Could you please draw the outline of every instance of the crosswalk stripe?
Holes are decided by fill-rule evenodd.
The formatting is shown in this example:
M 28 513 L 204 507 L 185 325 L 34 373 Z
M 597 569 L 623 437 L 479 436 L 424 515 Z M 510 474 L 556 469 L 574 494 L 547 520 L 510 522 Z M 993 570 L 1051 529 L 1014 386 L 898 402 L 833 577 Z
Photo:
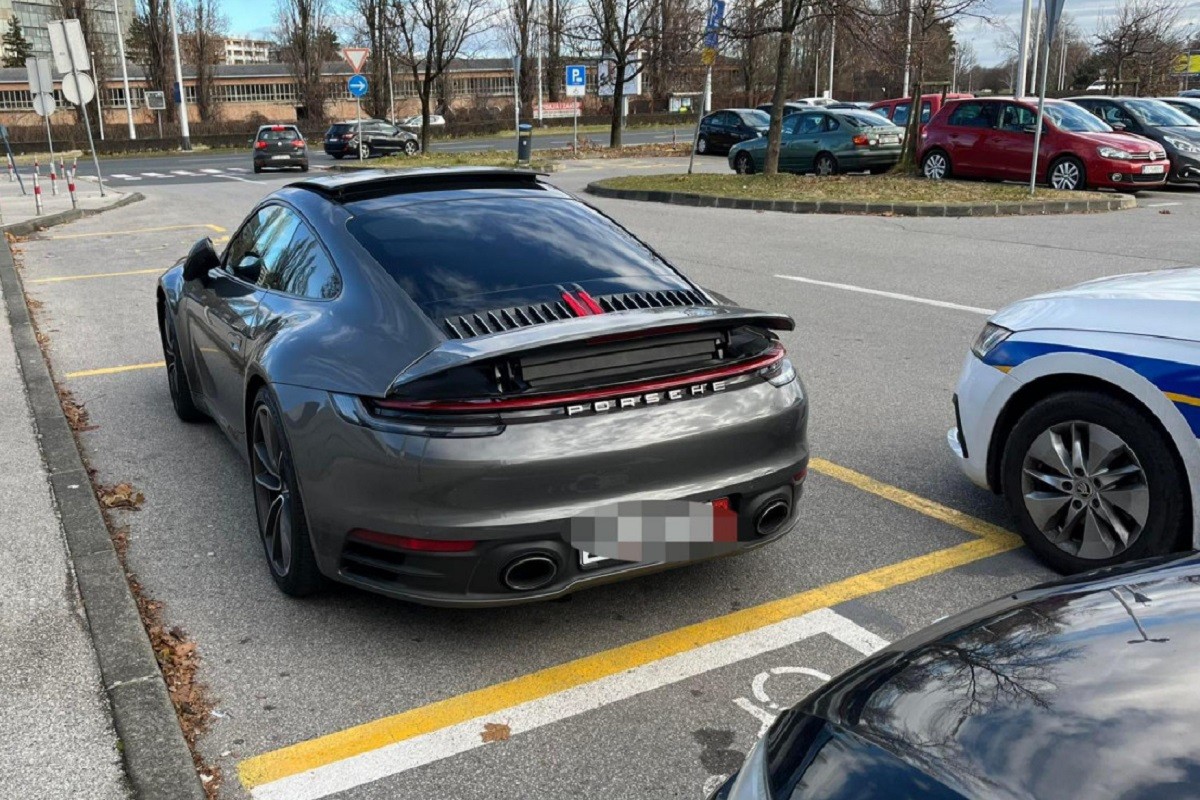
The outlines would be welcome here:
M 227 170 L 234 172 L 248 172 L 248 168 L 238 167 L 231 167 Z
M 197 176 L 197 173 L 191 171 L 185 170 L 171 170 L 172 174 L 176 175 L 185 176 Z
M 209 168 L 204 168 L 199 171 L 204 173 L 211 174 L 221 174 L 224 170 Z
M 158 178 L 166 178 L 171 176 L 166 174 L 155 172 L 144 172 L 140 174 L 145 177 Z

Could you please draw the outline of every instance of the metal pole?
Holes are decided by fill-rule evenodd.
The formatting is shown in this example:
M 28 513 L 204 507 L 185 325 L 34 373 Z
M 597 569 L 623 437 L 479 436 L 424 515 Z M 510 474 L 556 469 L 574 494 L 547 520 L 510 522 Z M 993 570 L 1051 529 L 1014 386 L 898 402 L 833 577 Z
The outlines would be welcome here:
M 84 119 L 86 132 L 99 187 L 101 197 L 105 197 L 106 193 L 92 134 L 90 119 L 87 113 L 86 103 L 81 102 L 78 106 L 80 112 Z M 79 73 L 73 59 L 72 49 L 68 45 L 67 50 L 69 64 L 76 89 L 77 99 L 83 101 L 83 94 L 79 80 Z
M 45 125 L 47 138 L 50 157 L 49 164 L 52 192 L 53 195 L 57 195 L 57 186 L 55 178 L 54 153 L 49 118 L 49 114 L 43 118 Z
M 514 57 L 513 62 L 513 89 L 515 124 L 515 132 L 519 143 L 520 117 L 520 100 L 519 96 L 520 82 L 520 55 Z
M 1018 52 L 1016 62 L 1017 73 L 1014 88 L 1014 95 L 1019 98 L 1024 96 L 1028 85 L 1027 60 L 1029 46 L 1030 24 L 1032 5 L 1032 0 L 1023 0 L 1022 15 Z
M 178 25 L 176 9 L 176 0 L 168 0 L 170 15 L 175 75 L 179 91 L 179 113 L 181 129 L 181 145 L 183 150 L 190 151 L 192 147 L 190 140 L 189 120 L 186 99 L 186 89 L 183 82 L 178 34 Z
M 911 65 L 913 17 L 911 0 L 909 0 L 907 11 L 907 25 L 903 87 L 902 96 L 907 96 L 910 91 Z
M 537 42 L 537 86 L 538 108 L 538 119 L 544 126 L 543 91 L 543 67 L 541 41 L 541 29 L 535 26 L 535 34 Z
M 365 147 L 362 135 L 361 116 L 361 98 L 356 96 L 356 117 L 357 131 L 358 157 L 359 161 L 363 161 Z
M 699 134 L 699 122 L 708 112 L 709 104 L 711 100 L 712 68 L 711 64 L 707 66 L 705 84 L 705 90 L 700 113 L 697 117 L 689 160 L 688 174 L 693 174 L 695 152 L 697 147 Z
M 95 81 L 96 85 L 95 98 L 96 100 L 99 131 L 101 141 L 105 141 L 105 132 L 103 114 L 103 100 L 102 96 L 104 90 L 100 85 L 98 81 Z M 93 67 L 96 62 L 94 51 L 89 53 Z M 97 77 L 94 69 L 93 71 L 93 78 Z
M 113 0 L 114 21 L 117 35 L 118 53 L 121 65 L 130 139 L 134 141 L 137 137 L 133 114 L 130 90 L 121 23 L 118 6 L 118 0 Z
M 1038 170 L 1039 153 L 1042 131 L 1042 127 L 1044 123 L 1044 108 L 1046 92 L 1048 70 L 1043 69 L 1041 75 L 1039 94 L 1037 120 L 1035 132 L 1033 155 L 1030 177 L 1030 195 L 1034 195 Z M 1045 40 L 1043 48 L 1043 63 L 1049 59 L 1049 41 Z
M 830 48 L 829 73 L 829 98 L 833 99 L 835 49 L 836 41 L 836 17 L 832 22 Z
M 1046 69 L 1047 65 L 1039 57 L 1043 15 L 1043 0 L 1038 0 L 1037 8 L 1033 20 L 1033 41 L 1031 49 L 1030 86 L 1031 93 L 1035 93 L 1039 84 L 1037 78 L 1039 69 Z

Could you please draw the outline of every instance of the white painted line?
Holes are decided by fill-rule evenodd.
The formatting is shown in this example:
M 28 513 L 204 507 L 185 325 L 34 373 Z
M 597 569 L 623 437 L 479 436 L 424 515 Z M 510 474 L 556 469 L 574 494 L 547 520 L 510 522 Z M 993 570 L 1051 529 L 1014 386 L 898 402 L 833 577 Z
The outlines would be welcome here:
M 167 178 L 171 176 L 163 173 L 155 172 L 145 172 L 141 173 L 144 177 L 157 178 Z
M 250 793 L 255 800 L 316 800 L 484 746 L 481 736 L 486 723 L 504 723 L 513 735 L 534 730 L 710 671 L 774 651 L 824 632 L 866 656 L 885 646 L 887 642 L 830 609 L 824 608 L 662 659 L 509 708 L 503 711 L 471 720 L 256 787 Z
M 248 169 L 243 167 L 229 167 L 227 171 L 239 172 L 243 172 L 243 173 L 248 171 Z
M 224 170 L 209 168 L 204 168 L 199 171 L 204 173 L 211 174 L 221 174 Z
M 1179 206 L 1183 204 L 1180 202 L 1164 202 L 1160 203 L 1154 203 L 1146 204 L 1146 207 L 1150 208 L 1154 208 L 1174 206 Z
M 172 170 L 171 173 L 175 175 L 184 176 L 197 176 L 198 174 L 194 172 L 186 170 Z
M 884 297 L 899 300 L 918 303 L 946 309 L 959 310 L 989 316 L 995 313 L 994 309 L 970 306 L 898 293 L 840 283 L 824 281 L 796 276 L 778 275 L 774 277 L 803 283 Z
M 108 177 L 112 178 L 128 180 L 140 180 L 140 177 L 136 177 L 132 175 L 119 173 L 111 173 Z
M 250 184 L 256 183 L 256 181 L 238 176 L 232 175 L 221 174 L 217 174 L 216 177 L 219 177 L 234 180 L 241 182 L 252 183 Z

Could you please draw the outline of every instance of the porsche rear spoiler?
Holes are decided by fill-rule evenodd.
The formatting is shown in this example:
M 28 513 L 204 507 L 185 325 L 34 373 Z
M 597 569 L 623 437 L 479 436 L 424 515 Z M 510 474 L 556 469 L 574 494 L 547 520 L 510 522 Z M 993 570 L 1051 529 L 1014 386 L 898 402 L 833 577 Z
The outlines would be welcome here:
M 694 306 L 648 309 L 585 316 L 466 339 L 446 340 L 414 361 L 388 386 L 387 394 L 391 395 L 410 383 L 447 370 L 482 361 L 545 348 L 605 337 L 638 334 L 652 335 L 658 332 L 756 326 L 770 330 L 792 331 L 795 327 L 795 321 L 788 315 L 728 306 Z

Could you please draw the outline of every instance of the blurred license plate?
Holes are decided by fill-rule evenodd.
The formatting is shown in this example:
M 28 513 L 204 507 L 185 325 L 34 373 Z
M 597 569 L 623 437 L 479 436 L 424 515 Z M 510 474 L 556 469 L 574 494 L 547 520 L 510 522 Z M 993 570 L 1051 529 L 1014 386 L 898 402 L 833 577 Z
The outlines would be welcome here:
M 580 569 L 597 568 L 623 562 L 642 563 L 683 562 L 731 551 L 737 546 L 737 513 L 730 509 L 727 499 L 714 502 L 662 501 L 622 502 L 594 509 L 571 520 L 569 535 L 571 545 L 577 550 Z
M 1142 167 L 1142 174 L 1164 174 L 1164 165 L 1147 165 Z
M 274 160 L 285 160 L 291 157 L 287 155 L 275 155 L 271 157 Z
M 893 144 L 899 142 L 899 135 L 881 135 L 879 142 L 886 144 Z

